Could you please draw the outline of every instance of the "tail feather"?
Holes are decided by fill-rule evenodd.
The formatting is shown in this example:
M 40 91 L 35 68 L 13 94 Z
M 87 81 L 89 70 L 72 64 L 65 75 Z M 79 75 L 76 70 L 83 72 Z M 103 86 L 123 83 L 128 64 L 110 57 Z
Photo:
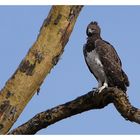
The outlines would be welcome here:
M 127 87 L 130 85 L 128 78 L 125 72 L 122 70 L 122 74 L 124 78 L 124 82 Z
M 130 84 L 127 76 L 125 72 L 122 70 L 123 81 L 118 84 L 118 88 L 124 91 L 125 93 L 127 90 L 127 88 Z

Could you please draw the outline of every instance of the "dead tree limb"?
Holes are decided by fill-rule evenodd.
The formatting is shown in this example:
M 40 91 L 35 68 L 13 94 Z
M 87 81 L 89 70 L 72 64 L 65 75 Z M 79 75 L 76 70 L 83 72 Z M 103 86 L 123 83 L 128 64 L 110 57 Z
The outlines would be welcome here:
M 39 88 L 45 78 L 50 72 L 52 68 L 56 65 L 59 60 L 60 57 L 64 50 L 64 48 L 67 43 L 77 18 L 83 6 L 73 6 L 68 5 L 66 6 L 54 6 L 52 7 L 48 16 L 45 20 L 42 27 L 41 26 L 40 32 L 36 41 L 30 49 L 25 58 L 24 58 L 19 66 L 15 72 L 11 77 L 6 83 L 4 87 L 0 92 L 0 134 L 4 134 L 8 132 L 11 127 L 15 122 L 23 110 L 24 108 Z
M 113 103 L 116 108 L 121 115 L 127 120 L 138 123 L 140 124 L 140 110 L 132 106 L 129 101 L 127 95 L 120 90 L 116 88 L 109 88 L 100 93 L 95 93 L 92 91 L 88 92 L 87 94 L 77 98 L 77 99 L 55 107 L 46 111 L 40 113 L 35 116 L 27 122 L 24 124 L 15 129 L 8 133 L 9 134 L 16 134 L 14 135 L 23 134 L 34 134 L 40 130 L 49 126 L 61 120 L 74 115 L 93 109 L 99 109 L 103 108 L 109 104 L 109 103 Z

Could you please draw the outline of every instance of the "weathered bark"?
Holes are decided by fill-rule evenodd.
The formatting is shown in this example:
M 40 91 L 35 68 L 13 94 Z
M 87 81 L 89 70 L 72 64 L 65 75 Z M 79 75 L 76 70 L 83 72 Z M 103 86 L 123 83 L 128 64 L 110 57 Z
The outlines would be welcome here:
M 140 124 L 140 110 L 132 106 L 129 101 L 127 95 L 120 90 L 116 88 L 109 88 L 100 93 L 95 93 L 92 91 L 91 91 L 85 95 L 81 96 L 74 100 L 69 102 L 55 107 L 46 111 L 40 113 L 35 116 L 27 122 L 26 123 L 8 133 L 11 134 L 16 134 L 14 135 L 23 134 L 34 134 L 40 130 L 49 126 L 50 125 L 55 123 L 61 120 L 76 114 L 81 113 L 88 110 L 95 109 L 99 109 L 103 108 L 109 104 L 109 103 L 113 103 L 122 116 L 127 120 L 133 121 Z
M 72 31 L 77 18 L 82 8 L 82 6 L 53 6 L 48 16 L 44 22 L 37 39 L 28 53 L 19 66 L 16 71 L 12 76 L 6 83 L 4 88 L 0 91 L 0 134 L 4 134 L 8 132 L 8 131 L 17 119 L 23 110 L 26 105 L 39 88 L 47 74 L 49 74 L 54 65 L 56 65 L 62 53 Z

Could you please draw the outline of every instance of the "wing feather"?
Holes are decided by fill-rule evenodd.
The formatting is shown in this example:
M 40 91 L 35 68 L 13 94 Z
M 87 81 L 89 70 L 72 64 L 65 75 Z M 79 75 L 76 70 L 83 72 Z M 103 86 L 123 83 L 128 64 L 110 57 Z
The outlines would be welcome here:
M 125 91 L 126 91 L 126 86 L 129 86 L 129 83 L 127 75 L 126 75 L 122 69 L 122 64 L 120 59 L 117 53 L 113 47 L 112 45 L 107 42 L 103 40 L 99 39 L 97 41 L 96 39 L 95 45 L 95 49 L 98 54 L 99 54 L 100 60 L 104 67 L 105 72 L 108 79 L 108 82 L 109 86 L 116 86 L 121 89 Z

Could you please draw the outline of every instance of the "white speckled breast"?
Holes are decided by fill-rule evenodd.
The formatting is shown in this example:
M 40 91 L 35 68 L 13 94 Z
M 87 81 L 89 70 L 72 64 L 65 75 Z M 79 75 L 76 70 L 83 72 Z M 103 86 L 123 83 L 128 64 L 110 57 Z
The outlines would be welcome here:
M 86 60 L 88 64 L 88 65 L 94 74 L 98 79 L 98 81 L 103 82 L 106 80 L 106 76 L 104 70 L 103 71 L 103 66 L 101 62 L 97 53 L 96 54 L 96 50 L 92 50 L 91 52 L 87 52 L 86 59 Z

